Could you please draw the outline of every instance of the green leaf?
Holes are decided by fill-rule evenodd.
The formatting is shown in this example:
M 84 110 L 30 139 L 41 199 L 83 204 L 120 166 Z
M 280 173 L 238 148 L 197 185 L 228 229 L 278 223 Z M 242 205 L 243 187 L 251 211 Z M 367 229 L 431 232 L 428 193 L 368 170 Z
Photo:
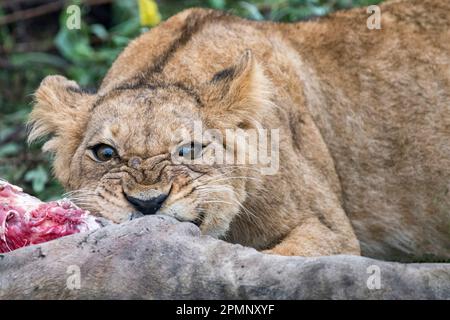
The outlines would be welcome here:
M 25 181 L 30 182 L 32 183 L 32 187 L 34 192 L 39 193 L 43 191 L 48 180 L 48 174 L 46 170 L 45 170 L 41 164 L 37 168 L 27 172 L 25 175 Z
M 4 127 L 6 128 L 1 128 L 0 131 L 0 141 L 4 139 L 9 135 L 14 132 L 15 129 L 12 127 Z
M 125 46 L 129 43 L 130 39 L 127 37 L 122 36 L 118 35 L 114 35 L 112 38 L 112 43 L 113 41 L 114 45 L 121 47 Z
M 105 27 L 102 25 L 98 24 L 94 24 L 90 26 L 90 31 L 97 37 L 102 40 L 107 40 L 109 36 L 109 34 Z
M 116 35 L 124 36 L 126 37 L 133 38 L 138 35 L 139 35 L 140 25 L 138 17 L 131 19 L 123 22 L 115 26 L 110 29 L 110 33 L 114 33 Z
M 0 146 L 0 158 L 6 157 L 14 155 L 18 153 L 20 149 L 20 147 L 18 144 L 14 143 L 9 143 L 2 146 Z
M 91 59 L 94 52 L 89 42 L 89 34 L 84 33 L 80 30 L 69 30 L 63 26 L 58 33 L 54 41 L 56 46 L 62 55 L 69 60 L 74 63 L 79 63 Z
M 246 2 L 240 2 L 240 4 L 248 13 L 250 19 L 257 20 L 264 20 L 264 16 L 261 13 L 256 5 Z
M 225 0 L 210 0 L 208 1 L 210 6 L 215 9 L 219 9 L 221 10 L 225 9 L 226 4 Z
M 10 56 L 10 60 L 11 64 L 17 67 L 28 67 L 31 65 L 40 65 L 38 66 L 46 65 L 53 66 L 59 68 L 63 68 L 67 66 L 67 62 L 63 59 L 58 56 L 46 53 L 40 52 L 30 52 L 26 53 L 17 53 Z

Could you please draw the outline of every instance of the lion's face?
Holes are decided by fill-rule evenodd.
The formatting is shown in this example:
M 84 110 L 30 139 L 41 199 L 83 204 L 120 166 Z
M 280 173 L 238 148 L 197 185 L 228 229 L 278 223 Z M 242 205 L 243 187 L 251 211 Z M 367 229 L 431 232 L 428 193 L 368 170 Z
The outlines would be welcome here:
M 156 212 L 172 216 L 182 221 L 196 222 L 206 233 L 218 236 L 222 235 L 233 217 L 240 210 L 239 205 L 245 198 L 244 180 L 234 178 L 247 176 L 247 169 L 237 166 L 207 165 L 205 160 L 214 155 L 214 151 L 220 148 L 226 152 L 223 146 L 212 140 L 194 141 L 194 123 L 206 123 L 199 106 L 195 100 L 180 89 L 175 87 L 124 91 L 95 108 L 86 129 L 86 133 L 73 158 L 74 165 L 70 166 L 71 177 L 79 177 L 78 188 L 81 190 L 78 195 L 90 195 L 84 199 L 89 208 L 117 222 L 124 221 L 140 214 L 152 214 Z
M 179 84 L 160 81 L 156 84 L 127 85 L 100 95 L 90 95 L 82 92 L 76 84 L 61 77 L 52 77 L 45 79 L 36 94 L 38 104 L 31 116 L 32 125 L 31 140 L 46 134 L 53 135 L 44 148 L 55 153 L 55 175 L 70 192 L 69 196 L 81 206 L 117 222 L 121 222 L 147 214 L 166 214 L 179 220 L 192 222 L 198 225 L 203 233 L 218 237 L 224 236 L 233 218 L 239 214 L 247 214 L 242 205 L 246 198 L 248 185 L 257 183 L 258 171 L 253 167 L 234 163 L 217 161 L 217 155 L 221 155 L 221 159 L 236 153 L 240 146 L 223 139 L 217 139 L 214 132 L 225 137 L 225 129 L 249 128 L 258 115 L 249 115 L 248 109 L 252 103 L 259 103 L 259 115 L 263 115 L 267 97 L 261 94 L 261 100 L 252 102 L 247 95 L 261 88 L 264 77 L 247 52 L 235 68 L 233 77 L 216 77 L 201 88 L 187 88 Z M 214 128 L 213 134 L 198 135 L 195 131 L 200 128 L 203 133 Z

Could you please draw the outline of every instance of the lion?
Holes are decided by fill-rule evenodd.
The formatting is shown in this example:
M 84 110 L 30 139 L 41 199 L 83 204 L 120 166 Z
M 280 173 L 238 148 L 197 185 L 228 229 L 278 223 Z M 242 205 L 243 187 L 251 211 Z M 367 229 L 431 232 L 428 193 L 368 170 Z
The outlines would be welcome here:
M 381 4 L 381 29 L 367 27 L 367 8 L 352 9 L 307 22 L 281 23 L 249 21 L 220 11 L 195 8 L 181 12 L 132 41 L 118 57 L 95 93 L 85 91 L 76 83 L 61 76 L 47 76 L 35 93 L 36 104 L 30 116 L 29 142 L 47 137 L 43 150 L 54 154 L 54 174 L 80 206 L 118 223 L 146 215 L 163 214 L 198 226 L 202 234 L 257 249 L 265 253 L 290 256 L 361 255 L 388 260 L 411 260 L 420 257 L 450 258 L 450 2 L 441 0 L 400 0 Z M 216 139 L 211 135 L 201 142 L 192 139 L 194 122 L 204 130 L 214 130 L 219 135 L 225 132 L 278 132 L 276 153 L 279 165 L 275 173 L 263 174 L 263 163 L 214 162 L 215 154 L 251 154 L 232 139 Z

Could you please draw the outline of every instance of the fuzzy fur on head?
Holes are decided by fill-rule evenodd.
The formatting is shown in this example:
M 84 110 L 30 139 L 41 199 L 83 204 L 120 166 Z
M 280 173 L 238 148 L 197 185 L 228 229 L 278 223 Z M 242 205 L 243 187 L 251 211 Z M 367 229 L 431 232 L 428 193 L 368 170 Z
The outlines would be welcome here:
M 55 173 L 58 178 L 63 184 L 68 185 L 69 173 L 67 169 L 71 162 L 71 158 L 79 144 L 84 134 L 84 131 L 90 116 L 89 109 L 94 97 L 81 89 L 76 82 L 67 80 L 64 76 L 48 76 L 42 82 L 35 94 L 35 106 L 30 116 L 28 125 L 29 129 L 28 142 L 30 143 L 50 135 L 50 139 L 43 146 L 43 151 L 54 153 L 57 160 L 54 164 Z

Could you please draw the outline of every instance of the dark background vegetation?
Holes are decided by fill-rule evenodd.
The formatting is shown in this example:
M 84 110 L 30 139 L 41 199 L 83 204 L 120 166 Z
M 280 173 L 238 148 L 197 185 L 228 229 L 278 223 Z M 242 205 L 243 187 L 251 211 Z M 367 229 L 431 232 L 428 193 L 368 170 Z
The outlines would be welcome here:
M 26 143 L 26 131 L 25 124 L 32 105 L 32 94 L 44 77 L 50 74 L 62 74 L 88 88 L 96 88 L 112 62 L 129 41 L 146 30 L 140 26 L 137 0 L 87 0 L 83 1 L 15 0 L 0 0 L 0 177 L 22 187 L 28 192 L 44 200 L 48 200 L 61 197 L 63 191 L 51 175 L 50 157 L 41 153 L 39 144 L 28 147 Z M 227 10 L 244 17 L 260 20 L 291 21 L 305 20 L 311 17 L 325 15 L 335 10 L 380 3 L 380 0 L 267 0 L 243 1 L 221 0 L 192 0 L 186 1 L 163 0 L 157 1 L 163 20 L 187 7 L 198 6 Z M 71 4 L 79 4 L 82 10 L 82 30 L 68 30 L 65 26 L 66 17 L 65 8 Z

